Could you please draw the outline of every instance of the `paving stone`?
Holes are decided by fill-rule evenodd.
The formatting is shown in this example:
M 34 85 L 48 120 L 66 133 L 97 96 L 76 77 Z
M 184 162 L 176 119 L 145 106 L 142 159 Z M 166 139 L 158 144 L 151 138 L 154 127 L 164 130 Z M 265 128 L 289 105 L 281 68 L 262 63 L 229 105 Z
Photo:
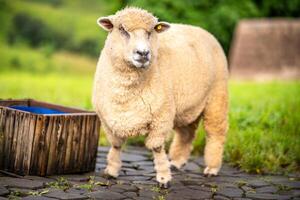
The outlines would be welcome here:
M 102 164 L 96 163 L 95 170 L 96 172 L 100 172 L 103 168 L 104 170 L 106 166 L 106 164 Z
M 300 190 L 293 190 L 289 191 L 292 196 L 295 197 L 300 197 Z
M 205 167 L 204 160 L 204 158 L 203 157 L 200 157 L 193 159 L 193 163 L 194 162 L 200 166 L 203 167 Z
M 12 192 L 17 192 L 24 195 L 28 195 L 28 193 L 33 192 L 31 191 L 35 191 L 30 189 L 16 188 L 9 188 L 9 191 Z
M 75 174 L 73 175 L 62 175 L 54 176 L 50 176 L 50 178 L 55 178 L 53 179 L 60 180 L 58 179 L 63 178 L 69 181 L 81 182 L 85 182 L 89 181 L 90 178 L 87 176 L 85 175 Z
M 200 169 L 198 165 L 192 162 L 188 162 L 182 169 L 186 171 L 192 171 L 199 172 L 200 174 Z
M 284 185 L 286 187 L 290 189 L 300 189 L 300 181 L 284 181 L 279 184 L 280 186 Z
M 143 176 L 144 175 L 144 171 L 140 171 L 137 170 L 133 171 L 127 171 L 125 172 L 127 176 Z
M 159 193 L 153 191 L 147 190 L 140 190 L 139 193 L 139 197 L 147 198 L 156 199 L 157 196 L 159 196 Z
M 132 183 L 136 185 L 156 185 L 157 183 L 157 182 L 152 180 L 149 180 L 145 181 L 133 181 Z
M 220 195 L 216 195 L 212 198 L 215 200 L 228 200 L 231 199 Z
M 268 182 L 275 184 L 284 182 L 289 181 L 289 178 L 284 176 L 265 176 L 264 179 L 265 180 Z
M 243 179 L 239 177 L 230 177 L 220 176 L 216 176 L 214 177 L 210 177 L 206 178 L 206 180 L 215 181 L 215 182 L 219 182 L 234 183 L 238 185 L 243 184 L 247 184 L 247 183 L 246 179 Z
M 95 175 L 94 180 L 98 182 L 106 183 L 109 181 L 107 179 L 100 176 L 96 176 Z
M 137 196 L 136 192 L 126 192 L 122 194 L 126 196 L 126 197 L 133 198 L 137 197 Z
M 151 177 L 139 176 L 120 176 L 117 178 L 121 180 L 136 181 L 143 181 L 151 179 L 149 178 Z
M 55 179 L 48 177 L 33 176 L 29 176 L 29 175 L 23 177 L 26 179 L 37 181 L 40 181 L 46 183 L 53 182 Z
M 181 183 L 186 186 L 191 185 L 202 185 L 203 181 L 199 180 L 194 180 L 188 179 L 186 180 L 182 180 Z
M 149 172 L 151 171 L 154 172 L 154 167 L 149 165 L 142 165 L 138 167 L 138 170 L 150 171 Z
M 276 193 L 278 189 L 276 187 L 272 186 L 267 186 L 265 187 L 258 188 L 254 191 L 256 191 L 256 193 Z
M 109 151 L 110 147 L 111 146 L 99 146 L 98 148 L 98 152 L 103 152 L 107 153 Z
M 23 197 L 22 200 L 55 200 L 55 198 L 51 198 L 43 196 L 34 196 L 30 195 L 30 196 Z
M 188 172 L 190 173 L 186 173 L 187 176 L 191 178 L 204 179 L 205 178 L 202 174 L 198 173 L 194 174 L 196 173 L 192 173 Z
M 255 179 L 255 180 L 248 181 L 247 184 L 251 186 L 256 188 L 261 187 L 268 186 L 271 184 L 259 179 Z
M 248 186 L 242 186 L 241 189 L 246 193 L 256 193 L 255 189 Z M 258 189 L 260 189 L 259 187 Z
M 186 198 L 182 196 L 177 194 L 178 193 L 171 193 L 167 195 L 166 200 L 183 200 Z
M 174 191 L 175 194 L 179 197 L 181 197 L 181 199 L 210 199 L 212 197 L 212 193 L 210 192 L 208 192 L 200 190 L 193 190 L 186 188 L 185 189 Z M 171 196 L 173 196 L 172 194 Z M 167 199 L 169 199 L 168 197 Z M 169 198 L 169 195 L 168 196 Z
M 133 191 L 137 191 L 137 187 L 136 187 L 132 185 L 118 184 L 114 185 L 109 189 L 118 189 L 122 191 L 126 191 L 128 192 Z
M 145 148 L 141 147 L 143 148 L 137 147 L 129 147 L 131 146 L 127 147 L 126 149 L 122 150 L 127 153 L 142 155 L 148 158 L 148 161 L 151 155 L 151 152 Z
M 127 197 L 123 195 L 116 192 L 111 191 L 107 190 L 105 191 L 99 191 L 88 193 L 87 195 L 89 198 L 103 200 L 117 200 L 126 198 Z
M 241 189 L 237 188 L 220 188 L 220 189 L 218 188 L 216 192 L 217 194 L 225 196 L 231 198 L 238 197 L 242 197 L 243 193 L 243 191 Z
M 80 194 L 81 195 L 89 192 L 88 189 L 80 188 L 73 188 L 75 187 L 71 188 L 65 191 L 68 193 L 76 194 Z
M 0 196 L 4 196 L 8 194 L 9 194 L 9 189 L 8 191 L 5 187 L 1 186 L 0 187 Z
M 35 181 L 26 179 L 18 178 L 4 177 L 0 177 L 0 186 L 4 186 L 20 188 L 31 189 L 37 189 L 42 188 L 44 187 L 44 183 L 40 181 Z
M 43 196 L 53 198 L 59 199 L 63 199 L 68 200 L 66 199 L 74 200 L 78 200 L 87 199 L 87 197 L 79 194 L 65 192 L 61 190 L 56 189 L 52 189 L 51 191 L 43 195 Z
M 139 161 L 143 161 L 148 160 L 148 158 L 144 156 L 140 155 L 131 154 L 123 152 L 121 154 L 121 160 L 124 161 L 130 162 Z
M 126 174 L 128 173 L 126 172 L 136 172 L 137 170 L 133 168 L 124 167 L 123 166 L 121 170 Z
M 131 165 L 145 166 L 154 166 L 154 165 L 153 161 L 146 161 L 148 160 L 144 161 L 130 162 L 133 164 Z
M 137 197 L 133 199 L 137 200 L 153 200 L 153 198 L 149 197 Z
M 286 196 L 274 194 L 260 193 L 248 193 L 250 194 L 246 194 L 246 198 L 247 197 L 251 199 L 266 200 L 286 200 L 291 199 L 291 196 Z
M 8 198 L 2 197 L 0 197 L 0 200 L 8 200 Z

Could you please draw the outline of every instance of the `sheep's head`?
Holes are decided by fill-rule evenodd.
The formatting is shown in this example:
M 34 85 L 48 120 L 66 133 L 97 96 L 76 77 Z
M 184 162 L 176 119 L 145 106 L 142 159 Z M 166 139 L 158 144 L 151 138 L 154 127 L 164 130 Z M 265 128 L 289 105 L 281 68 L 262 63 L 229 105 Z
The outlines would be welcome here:
M 108 49 L 113 60 L 121 59 L 127 63 L 131 66 L 137 68 L 146 68 L 156 59 L 157 55 L 158 44 L 156 35 L 168 29 L 171 26 L 165 22 L 158 22 L 157 18 L 150 13 L 144 10 L 138 8 L 134 8 L 130 7 L 117 12 L 117 14 L 106 17 L 102 17 L 97 20 L 97 23 L 105 30 L 109 32 L 107 45 L 109 45 Z

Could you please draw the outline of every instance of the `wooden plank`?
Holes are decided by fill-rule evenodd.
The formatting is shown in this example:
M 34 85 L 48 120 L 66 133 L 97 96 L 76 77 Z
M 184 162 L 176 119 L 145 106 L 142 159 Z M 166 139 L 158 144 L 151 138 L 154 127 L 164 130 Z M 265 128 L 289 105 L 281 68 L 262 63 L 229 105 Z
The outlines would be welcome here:
M 30 174 L 34 174 L 34 175 L 38 174 L 39 169 L 38 171 L 40 152 L 40 145 L 42 136 L 43 126 L 44 123 L 47 117 L 40 115 L 38 116 L 37 117 L 36 126 L 35 126 L 33 143 L 32 148 L 31 160 L 30 165 Z
M 67 144 L 66 144 L 67 146 L 66 151 L 64 170 L 65 173 L 68 173 L 70 169 L 70 164 L 72 149 L 73 141 L 72 143 L 73 137 L 73 128 L 72 128 L 74 125 L 74 120 L 73 118 L 69 118 L 69 123 L 66 128 L 67 128 L 68 133 Z
M 92 154 L 89 171 L 91 171 L 95 169 L 96 160 L 97 154 L 98 145 L 99 141 L 100 127 L 100 121 L 98 117 L 92 117 L 94 118 L 93 125 L 94 126 L 93 135 L 92 139 L 93 143 L 91 152 Z
M 40 147 L 40 149 L 39 166 L 38 164 L 39 173 L 37 173 L 41 176 L 45 176 L 46 174 L 47 166 L 49 151 L 49 146 L 52 130 L 53 126 L 53 122 L 54 118 L 52 117 L 45 116 L 46 119 L 42 130 L 42 136 L 40 142 L 41 146 Z
M 90 140 L 88 156 L 88 162 L 87 171 L 90 171 L 91 167 L 92 167 L 92 163 L 94 151 L 93 151 L 95 143 L 94 134 L 95 127 L 93 121 L 94 123 L 94 117 L 90 117 L 90 125 L 89 123 L 90 129 L 90 135 L 89 140 Z
M 83 118 L 82 116 L 78 116 L 78 119 L 77 124 L 78 122 L 77 138 L 78 139 L 76 149 L 76 155 L 75 166 L 74 166 L 77 172 L 80 172 L 80 149 L 82 134 L 81 129 L 83 128 L 81 128 L 83 124 Z
M 66 153 L 67 145 L 68 133 L 68 129 L 69 117 L 67 116 L 61 116 L 63 117 L 62 132 L 61 137 L 59 141 L 59 145 L 58 149 L 59 153 L 58 173 L 63 173 L 64 171 Z
M 4 167 L 5 151 L 4 152 L 5 144 L 5 131 L 4 133 L 5 129 L 4 130 L 5 126 L 5 122 L 6 112 L 4 108 L 0 108 L 0 169 L 3 169 Z
M 61 150 L 60 151 L 60 146 L 64 146 L 64 143 L 61 143 L 62 133 L 63 135 L 63 129 L 64 117 L 62 116 L 58 117 L 57 118 L 57 128 L 55 134 L 56 139 L 55 140 L 55 145 L 53 155 L 55 156 L 52 159 L 52 165 L 50 166 L 49 173 L 53 174 L 58 172 L 57 166 L 59 165 L 59 154 Z
M 58 138 L 58 132 L 60 127 L 59 120 L 60 122 L 60 117 L 54 117 L 53 120 L 53 124 L 51 136 L 50 140 L 49 151 L 48 157 L 47 170 L 46 174 L 49 175 L 55 173 L 55 161 L 57 156 L 56 153 L 57 153 L 56 146 Z
M 17 140 L 15 148 L 15 158 L 14 167 L 13 171 L 19 174 L 21 174 L 23 175 L 22 169 L 24 168 L 21 166 L 23 162 L 23 158 L 24 154 L 23 153 L 25 150 L 23 146 L 24 144 L 25 135 L 27 126 L 26 123 L 26 113 L 20 112 L 18 115 L 19 126 L 16 139 Z
M 79 147 L 80 133 L 81 117 L 79 116 L 74 116 L 74 124 L 72 128 L 73 128 L 73 138 L 72 142 L 73 142 L 72 146 L 72 150 L 70 163 L 70 167 L 72 168 L 71 172 L 73 173 L 78 172 L 78 166 L 77 161 L 78 163 Z
M 15 113 L 10 116 L 11 120 L 10 129 L 11 134 L 12 133 L 11 145 L 9 156 L 9 163 L 8 170 L 10 171 L 14 171 L 14 165 L 16 158 L 16 148 L 18 140 L 18 134 L 20 126 L 19 127 L 20 117 L 20 113 L 18 112 L 13 112 Z
M 7 109 L 5 109 L 6 114 L 6 118 L 4 126 L 5 138 L 5 145 L 4 150 L 5 154 L 3 166 L 4 170 L 8 170 L 10 158 L 10 150 L 12 138 L 12 132 L 10 132 L 10 127 L 12 111 Z
M 27 99 L 21 99 L 17 100 L 0 100 L 0 106 L 7 107 L 14 105 L 19 105 L 28 106 L 28 104 L 29 100 Z
M 87 116 L 81 116 L 82 121 L 80 129 L 81 139 L 80 137 L 79 152 L 78 166 L 80 171 L 84 170 L 83 169 L 84 164 L 85 148 L 86 132 L 86 124 Z
M 90 116 L 87 116 L 86 132 L 86 134 L 87 138 L 86 136 L 85 151 L 85 157 L 84 161 L 85 159 L 84 171 L 88 171 L 89 162 L 90 154 L 90 145 L 89 147 L 90 143 L 91 139 L 90 140 L 91 136 L 91 128 L 90 124 L 91 118 Z
M 29 128 L 27 136 L 27 138 L 25 138 L 27 144 L 27 148 L 23 150 L 25 151 L 23 163 L 24 169 L 24 174 L 28 175 L 30 172 L 31 161 L 33 146 L 34 137 L 36 125 L 37 115 L 30 114 L 29 119 Z

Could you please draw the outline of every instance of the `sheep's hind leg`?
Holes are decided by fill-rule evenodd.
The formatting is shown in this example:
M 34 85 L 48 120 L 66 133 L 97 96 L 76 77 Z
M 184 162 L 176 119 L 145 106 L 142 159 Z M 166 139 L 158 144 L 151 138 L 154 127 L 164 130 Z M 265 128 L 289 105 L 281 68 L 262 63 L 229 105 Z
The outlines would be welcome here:
M 171 160 L 171 165 L 179 169 L 188 161 L 190 154 L 192 150 L 192 142 L 194 138 L 196 129 L 197 129 L 200 118 L 200 117 L 195 121 L 188 126 L 180 127 L 176 127 L 175 130 L 176 131 L 171 145 L 170 147 L 169 156 Z
M 146 147 L 152 151 L 154 159 L 154 163 L 156 172 L 156 179 L 158 182 L 160 187 L 167 188 L 169 183 L 170 180 L 171 182 L 171 175 L 170 164 L 166 153 L 164 147 L 164 138 L 160 136 L 157 135 L 157 137 L 149 134 L 149 135 L 146 140 Z
M 111 147 L 108 153 L 107 158 L 107 165 L 105 170 L 104 173 L 109 176 L 114 177 L 118 177 L 120 169 L 122 164 L 120 156 L 121 156 L 121 149 L 123 142 L 124 144 L 124 139 L 114 136 L 110 134 L 107 134 L 107 137 L 110 143 L 111 143 Z
M 228 104 L 227 92 L 226 88 L 219 88 L 218 92 L 214 93 L 212 97 L 209 101 L 204 111 L 204 126 L 206 133 L 206 144 L 204 154 L 204 158 L 206 166 L 207 166 L 204 171 L 204 174 L 209 176 L 213 175 L 217 175 L 221 167 L 222 163 L 223 150 L 226 137 L 226 133 L 228 128 L 228 118 L 227 120 Z

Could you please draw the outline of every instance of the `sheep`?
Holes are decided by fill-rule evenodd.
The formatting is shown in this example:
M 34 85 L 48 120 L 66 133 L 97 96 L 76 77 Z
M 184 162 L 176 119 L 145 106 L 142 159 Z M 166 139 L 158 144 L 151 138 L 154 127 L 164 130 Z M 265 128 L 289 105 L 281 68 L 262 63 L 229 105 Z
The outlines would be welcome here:
M 147 11 L 136 7 L 128 7 L 106 17 L 100 17 L 97 21 L 98 25 L 109 32 L 98 61 L 94 79 L 94 84 L 92 102 L 95 110 L 99 116 L 111 147 L 107 156 L 107 165 L 104 173 L 114 178 L 118 176 L 121 165 L 120 153 L 122 145 L 128 137 L 142 135 L 146 136 L 145 145 L 153 154 L 156 173 L 156 179 L 161 186 L 167 187 L 171 179 L 171 165 L 179 169 L 188 161 L 192 148 L 192 144 L 199 121 L 203 119 L 204 128 L 206 132 L 206 143 L 204 154 L 206 168 L 204 170 L 205 175 L 217 175 L 221 167 L 222 161 L 223 148 L 228 127 L 228 92 L 227 88 L 228 76 L 227 61 L 221 46 L 211 34 L 201 28 L 189 25 L 160 22 L 154 15 Z M 165 150 L 165 141 L 168 135 L 172 130 L 176 131 L 170 148 L 168 157 Z

